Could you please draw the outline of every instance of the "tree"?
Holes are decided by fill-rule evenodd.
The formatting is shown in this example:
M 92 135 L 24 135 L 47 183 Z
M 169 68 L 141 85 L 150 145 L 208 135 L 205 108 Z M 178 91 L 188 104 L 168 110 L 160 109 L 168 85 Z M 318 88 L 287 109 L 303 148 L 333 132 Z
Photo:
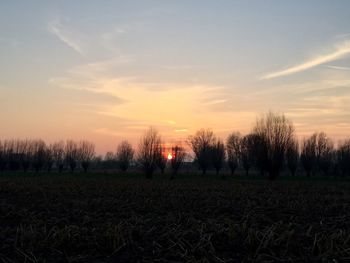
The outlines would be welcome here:
M 328 175 L 328 173 L 333 161 L 333 155 L 334 145 L 332 140 L 323 132 L 316 134 L 316 158 L 318 169 L 322 171 L 325 175 Z
M 179 145 L 176 145 L 172 147 L 171 152 L 171 167 L 172 171 L 171 178 L 169 179 L 174 179 L 174 178 L 184 161 L 186 157 L 186 153 L 184 149 L 184 148 Z
M 199 129 L 201 130 L 197 131 L 195 135 L 189 137 L 188 141 L 191 148 L 195 155 L 195 161 L 197 161 L 203 175 L 205 174 L 210 164 L 211 158 L 211 151 L 212 147 L 215 142 L 215 137 L 213 132 L 209 129 Z
M 287 149 L 286 156 L 286 160 L 287 166 L 293 176 L 295 175 L 298 166 L 299 158 L 299 145 L 297 140 L 295 139 L 293 139 L 293 140 L 290 144 Z
M 317 136 L 318 135 L 314 134 L 313 135 L 308 138 L 309 139 L 304 139 L 302 146 L 300 159 L 304 169 L 306 172 L 308 177 L 309 176 L 310 176 L 314 169 L 315 164 L 316 160 L 316 142 Z
M 77 163 L 79 156 L 78 148 L 77 143 L 72 140 L 68 140 L 66 143 L 65 148 L 65 159 L 69 167 L 72 174 L 77 166 Z
M 45 160 L 47 171 L 50 172 L 54 163 L 54 159 L 53 154 L 54 154 L 53 149 L 53 144 L 50 144 L 46 149 L 46 153 Z
M 162 146 L 162 142 L 159 146 L 157 156 L 157 161 L 156 159 L 157 166 L 161 171 L 162 174 L 164 174 L 164 171 L 166 167 L 167 161 L 168 160 L 167 157 L 165 150 L 165 147 Z
M 5 144 L 4 142 L 0 140 L 0 172 L 1 172 L 5 169 L 6 165 L 6 155 Z
M 24 172 L 28 171 L 32 162 L 33 156 L 32 157 L 33 151 L 32 152 L 33 142 L 29 140 L 24 140 L 19 142 L 21 146 L 20 147 L 20 160 L 22 168 Z
M 21 152 L 20 141 L 18 140 L 11 140 L 9 141 L 8 142 L 8 146 L 7 150 L 8 150 L 7 154 L 8 158 L 8 165 L 11 171 L 16 171 L 20 168 L 21 164 Z
M 158 132 L 158 131 L 151 127 L 151 128 L 148 129 L 140 140 L 140 141 L 137 154 L 137 160 L 143 170 L 145 174 L 146 178 L 152 178 L 152 176 L 157 167 L 157 160 L 159 152 L 159 148 L 161 145 L 161 138 Z
M 248 175 L 250 169 L 253 164 L 254 160 L 253 150 L 254 142 L 254 135 L 252 134 L 248 134 L 241 139 L 241 146 L 240 157 L 242 164 L 243 167 L 246 173 L 246 175 Z
M 60 142 L 55 142 L 52 146 L 52 155 L 53 161 L 57 168 L 60 174 L 62 172 L 64 168 L 65 156 L 65 145 L 63 141 L 58 141 Z
M 264 160 L 266 163 L 266 168 L 269 175 L 269 179 L 273 180 L 278 176 L 282 168 L 286 153 L 289 146 L 292 142 L 294 137 L 294 128 L 292 123 L 290 120 L 286 119 L 284 115 L 278 115 L 274 113 L 270 112 L 263 117 L 257 120 L 256 124 L 253 130 L 254 134 L 261 138 L 262 142 L 265 147 L 265 150 L 262 155 L 258 155 L 256 159 Z
M 339 168 L 342 174 L 342 176 L 347 175 L 345 174 L 350 175 L 350 139 L 348 139 L 344 141 L 339 143 L 338 149 L 337 152 L 337 160 Z
M 133 159 L 134 153 L 134 151 L 131 145 L 128 141 L 124 140 L 118 145 L 116 154 L 116 158 L 120 169 L 124 172 L 129 168 L 130 164 Z
M 304 141 L 301 154 L 301 160 L 304 168 L 308 176 L 310 176 L 311 172 L 315 172 L 315 167 L 317 171 L 321 171 L 327 175 L 331 166 L 333 162 L 334 150 L 334 146 L 332 141 L 325 133 L 321 132 L 322 133 L 315 133 L 311 135 L 308 139 Z
M 45 142 L 41 140 L 37 140 L 32 142 L 32 146 L 33 166 L 36 172 L 38 172 L 44 167 L 46 158 L 46 150 L 47 150 Z
M 104 159 L 103 157 L 104 168 L 114 168 L 116 167 L 117 159 L 116 155 L 112 152 L 110 151 L 106 153 Z
M 232 176 L 239 165 L 241 152 L 241 137 L 239 133 L 233 133 L 228 136 L 226 144 L 227 159 L 228 165 L 231 171 Z
M 212 163 L 216 171 L 217 176 L 218 175 L 223 166 L 225 159 L 225 146 L 223 142 L 219 139 L 217 139 L 214 143 L 211 148 L 211 157 Z
M 92 142 L 86 141 L 81 141 L 77 150 L 78 152 L 78 158 L 85 173 L 88 169 L 95 154 L 95 146 Z

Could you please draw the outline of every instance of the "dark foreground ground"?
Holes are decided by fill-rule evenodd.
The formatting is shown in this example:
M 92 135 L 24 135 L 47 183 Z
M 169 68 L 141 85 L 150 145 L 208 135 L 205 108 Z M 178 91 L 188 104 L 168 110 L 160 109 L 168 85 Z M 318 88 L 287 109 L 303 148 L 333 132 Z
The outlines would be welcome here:
M 350 182 L 284 180 L 273 182 L 261 180 L 231 180 L 191 178 L 183 178 L 172 181 L 161 179 L 148 180 L 135 176 L 119 178 L 115 176 L 54 176 L 0 176 L 0 261 L 5 262 L 187 262 L 287 261 L 312 261 L 339 262 L 350 261 Z

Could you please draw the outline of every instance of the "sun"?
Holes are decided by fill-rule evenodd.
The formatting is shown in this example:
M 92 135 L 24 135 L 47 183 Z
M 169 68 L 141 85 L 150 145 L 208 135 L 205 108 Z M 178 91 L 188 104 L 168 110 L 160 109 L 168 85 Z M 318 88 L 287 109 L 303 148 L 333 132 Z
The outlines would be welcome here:
M 173 157 L 171 153 L 168 153 L 167 159 L 170 160 L 172 160 Z

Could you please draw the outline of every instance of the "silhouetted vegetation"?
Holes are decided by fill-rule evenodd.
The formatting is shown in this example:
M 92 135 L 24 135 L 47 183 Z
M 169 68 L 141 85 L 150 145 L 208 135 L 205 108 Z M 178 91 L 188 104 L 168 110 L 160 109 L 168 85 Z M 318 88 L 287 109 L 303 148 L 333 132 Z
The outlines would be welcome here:
M 302 140 L 300 144 L 296 138 L 292 122 L 283 115 L 270 112 L 258 119 L 250 133 L 241 136 L 237 131 L 228 135 L 224 144 L 210 129 L 200 129 L 188 138 L 187 143 L 193 154 L 187 153 L 185 148 L 179 145 L 171 145 L 166 149 L 167 142 L 162 142 L 159 132 L 151 127 L 142 137 L 136 152 L 128 141 L 120 142 L 115 153 L 111 151 L 106 153 L 104 157 L 96 156 L 94 143 L 86 141 L 58 141 L 48 144 L 41 140 L 20 139 L 0 140 L 0 171 L 32 171 L 39 173 L 45 171 L 62 173 L 67 170 L 72 173 L 78 170 L 87 171 L 91 169 L 116 171 L 118 169 L 123 173 L 131 167 L 134 171 L 140 170 L 144 172 L 147 178 L 152 178 L 153 173 L 158 170 L 163 174 L 169 171 L 172 179 L 177 174 L 181 166 L 186 166 L 187 171 L 191 171 L 192 166 L 198 166 L 204 176 L 208 172 L 220 173 L 223 177 L 230 171 L 231 175 L 244 172 L 247 176 L 251 173 L 259 173 L 264 178 L 266 173 L 270 179 L 276 179 L 282 172 L 287 171 L 294 176 L 305 174 L 309 176 L 319 174 L 326 176 L 350 175 L 350 144 L 349 139 L 339 142 L 337 148 L 331 139 L 323 132 L 315 133 Z M 173 157 L 168 159 L 169 153 Z
M 134 156 L 134 151 L 131 144 L 128 141 L 124 140 L 119 144 L 117 148 L 116 159 L 119 165 L 119 168 L 124 172 L 129 168 Z M 113 153 L 112 155 L 112 161 L 113 159 Z
M 240 134 L 236 132 L 229 135 L 227 139 L 226 145 L 227 157 L 227 162 L 231 172 L 231 175 L 234 175 L 235 170 L 238 168 L 240 162 L 241 150 L 241 138 Z
M 171 167 L 172 171 L 171 175 L 171 179 L 174 179 L 175 176 L 185 160 L 186 156 L 186 152 L 185 152 L 184 148 L 179 145 L 176 145 L 172 147 L 171 152 Z
M 211 148 L 211 155 L 213 167 L 214 167 L 217 175 L 218 175 L 224 164 L 225 158 L 225 146 L 223 142 L 219 139 L 217 139 L 213 144 Z
M 146 176 L 146 178 L 152 178 L 152 176 L 157 167 L 157 163 L 159 159 L 159 150 L 161 147 L 161 138 L 159 134 L 155 129 L 151 128 L 150 127 L 143 136 L 140 141 L 137 156 L 137 160 L 140 165 Z
M 215 141 L 215 137 L 213 131 L 208 129 L 207 130 L 203 129 L 197 131 L 195 135 L 189 137 L 188 141 L 191 148 L 194 153 L 195 157 L 195 161 L 198 163 L 199 167 L 202 171 L 203 175 L 205 174 L 211 163 L 211 150 Z
M 256 155 L 259 163 L 264 164 L 264 167 L 261 167 L 261 169 L 265 169 L 269 173 L 269 179 L 275 179 L 279 175 L 283 165 L 286 155 L 287 150 L 293 142 L 294 134 L 294 129 L 292 123 L 286 119 L 284 115 L 277 115 L 270 112 L 267 115 L 258 120 L 255 126 L 253 131 L 257 138 L 259 139 L 257 144 L 262 150 Z

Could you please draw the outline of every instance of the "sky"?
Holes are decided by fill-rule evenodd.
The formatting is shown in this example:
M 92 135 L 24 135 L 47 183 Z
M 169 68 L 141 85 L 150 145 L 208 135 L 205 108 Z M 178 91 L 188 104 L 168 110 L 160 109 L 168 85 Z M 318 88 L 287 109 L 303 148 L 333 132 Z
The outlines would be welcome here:
M 182 141 L 201 128 L 211 128 L 222 140 L 233 131 L 248 133 L 258 117 L 270 110 L 279 113 L 284 113 L 294 124 L 299 137 L 307 136 L 316 131 L 323 131 L 336 140 L 350 136 L 350 1 L 324 1 L 320 0 L 300 1 L 239 1 L 223 0 L 219 1 L 189 0 L 92 1 L 86 0 L 34 1 L 5 0 L 0 2 L 0 138 L 41 138 L 49 142 L 61 139 L 85 139 L 95 142 L 98 153 L 114 150 L 120 141 L 126 139 L 136 145 L 140 137 L 147 128 L 152 126 L 159 130 L 166 142 Z

